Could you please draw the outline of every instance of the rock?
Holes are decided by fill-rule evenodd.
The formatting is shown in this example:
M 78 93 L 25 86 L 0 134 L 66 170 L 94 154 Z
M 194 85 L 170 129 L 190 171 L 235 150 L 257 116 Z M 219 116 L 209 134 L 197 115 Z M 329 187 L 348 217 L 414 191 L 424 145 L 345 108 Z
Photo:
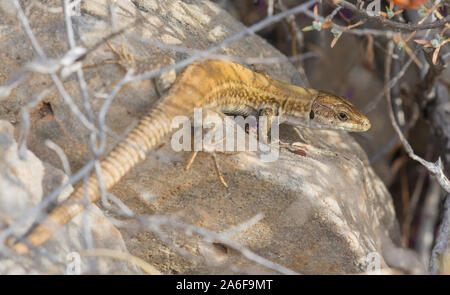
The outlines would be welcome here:
M 438 273 L 445 275 L 449 275 L 450 273 L 450 251 L 447 250 L 442 256 L 441 264 L 440 268 L 440 272 Z
M 217 156 L 222 173 L 230 188 L 228 194 L 216 177 L 210 154 L 200 153 L 189 171 L 183 171 L 190 154 L 173 152 L 168 143 L 170 138 L 144 162 L 140 164 L 111 190 L 135 213 L 141 216 L 140 223 L 133 219 L 123 220 L 127 226 L 120 229 L 130 253 L 146 261 L 164 273 L 273 273 L 285 270 L 273 265 L 256 263 L 254 257 L 242 255 L 237 243 L 264 258 L 293 271 L 308 274 L 364 273 L 376 257 L 381 267 L 387 267 L 381 251 L 381 232 L 398 244 L 400 239 L 392 202 L 387 190 L 370 166 L 364 152 L 351 136 L 342 132 L 310 130 L 303 128 L 294 129 L 283 125 L 280 129 L 284 142 L 299 143 L 302 152 L 295 153 L 281 148 L 279 160 L 269 163 L 261 162 L 257 153 L 251 152 Z M 126 52 L 134 55 L 135 73 L 155 70 L 188 57 L 190 52 L 181 48 L 206 49 L 243 30 L 243 26 L 210 1 L 167 1 L 116 1 L 116 23 L 119 28 L 129 25 L 142 16 L 144 20 L 124 34 L 115 37 L 110 44 L 120 52 L 120 45 L 124 43 Z M 27 145 L 40 159 L 61 168 L 60 160 L 43 144 L 49 138 L 64 150 L 74 172 L 85 164 L 90 132 L 63 101 L 47 76 L 34 74 L 32 79 L 18 86 L 0 105 L 0 118 L 20 122 L 20 110 L 32 96 L 47 88 L 51 92 L 42 99 L 51 106 L 51 114 L 34 120 Z M 148 111 L 157 97 L 152 80 L 142 80 L 126 84 L 119 92 L 110 106 L 106 118 L 106 125 L 117 134 L 126 134 L 142 115 Z M 97 114 L 106 96 L 121 79 L 130 63 L 111 63 L 116 57 L 106 45 L 101 45 L 82 60 L 92 106 Z M 299 84 L 300 78 L 294 67 L 275 49 L 259 37 L 252 35 L 223 46 L 217 53 L 238 57 L 280 57 L 280 63 L 261 66 L 266 74 L 278 80 Z M 78 45 L 88 48 L 112 32 L 107 1 L 82 1 L 80 15 L 72 17 Z M 31 26 L 47 55 L 54 58 L 62 56 L 67 51 L 66 34 L 63 18 L 34 6 L 27 15 Z M 9 61 L 0 63 L 0 85 L 4 85 L 7 77 L 24 63 L 33 60 L 33 55 L 28 40 L 15 20 L 0 28 L 0 34 L 5 35 L 0 50 L 9 54 L 0 57 Z M 78 107 L 84 109 L 75 75 L 64 80 L 64 86 Z M 179 51 L 156 47 L 156 42 L 181 46 Z M 65 228 L 69 240 L 82 236 L 78 226 L 76 234 Z M 159 81 L 164 91 L 170 81 Z M 110 149 L 117 141 L 110 138 L 107 145 Z M 61 246 L 55 249 L 58 253 L 68 249 Z M 58 6 L 59 1 L 49 1 L 49 5 Z M 90 225 L 91 230 L 107 232 Z M 117 272 L 127 273 L 125 268 Z M 121 236 L 113 230 L 113 235 Z M 83 244 L 78 240 L 77 247 Z
M 28 256 L 11 258 L 12 252 L 7 258 L 0 256 L 0 274 L 29 274 L 66 273 L 72 270 L 69 258 L 80 259 L 80 273 L 90 273 L 94 272 L 104 274 L 127 273 L 141 273 L 134 265 L 129 265 L 125 262 L 104 258 L 98 259 L 96 266 L 86 258 L 82 258 L 85 240 L 85 222 L 89 223 L 93 244 L 98 248 L 107 248 L 122 252 L 128 253 L 120 232 L 105 217 L 101 211 L 96 205 L 91 205 L 86 214 L 81 215 L 72 220 L 64 229 L 58 231 L 43 249 L 47 252 L 47 256 L 40 256 L 37 261 Z M 2 172 L 0 176 L 0 232 L 20 220 L 25 220 L 13 232 L 15 236 L 22 236 L 38 216 L 30 213 L 31 209 L 42 201 L 42 197 L 47 195 L 51 191 L 63 184 L 68 178 L 62 171 L 46 163 L 42 163 L 32 152 L 26 150 L 26 160 L 19 159 L 18 146 L 13 137 L 13 127 L 8 122 L 0 120 L 0 164 Z M 67 197 L 73 189 L 69 185 L 58 197 L 59 202 Z M 55 265 L 55 261 L 61 261 L 65 266 Z
M 24 155 L 26 159 L 20 159 L 18 153 L 18 146 L 13 137 L 13 127 L 8 122 L 0 121 L 0 161 L 1 165 L 0 188 L 0 229 L 10 225 L 14 221 L 24 216 L 28 208 L 39 203 L 43 194 L 43 189 L 41 180 L 44 176 L 44 167 L 42 163 L 32 152 L 28 151 Z M 28 220 L 19 226 L 15 233 L 18 234 L 24 234 L 27 229 L 31 226 L 33 220 L 28 217 Z

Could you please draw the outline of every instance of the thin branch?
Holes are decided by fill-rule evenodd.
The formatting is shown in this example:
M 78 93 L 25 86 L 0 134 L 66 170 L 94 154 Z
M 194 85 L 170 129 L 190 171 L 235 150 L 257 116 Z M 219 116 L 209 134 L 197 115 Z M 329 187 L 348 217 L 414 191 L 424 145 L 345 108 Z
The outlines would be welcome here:
M 428 265 L 430 261 L 430 253 L 431 253 L 433 244 L 435 227 L 437 223 L 439 216 L 439 211 L 440 203 L 442 192 L 439 185 L 435 179 L 431 179 L 430 183 L 428 187 L 422 207 L 420 211 L 421 221 L 418 227 L 416 235 L 416 241 L 415 248 L 421 258 L 422 262 L 426 265 Z
M 447 194 L 444 204 L 444 212 L 442 220 L 437 235 L 435 245 L 432 251 L 429 264 L 429 270 L 431 274 L 437 274 L 439 267 L 439 257 L 447 248 L 448 243 L 450 234 L 450 194 Z
M 416 212 L 417 206 L 419 202 L 420 197 L 422 194 L 424 184 L 428 174 L 426 169 L 422 166 L 420 169 L 419 173 L 412 196 L 410 199 L 410 204 L 408 208 L 406 208 L 407 212 L 403 222 L 402 229 L 404 240 L 405 245 L 408 246 L 409 244 L 411 223 Z M 432 145 L 428 144 L 426 155 L 426 160 L 432 156 Z
M 413 24 L 409 23 L 407 24 L 389 20 L 384 18 L 380 16 L 374 16 L 370 15 L 364 10 L 357 8 L 355 5 L 344 0 L 338 0 L 340 1 L 336 4 L 342 7 L 350 10 L 360 17 L 370 20 L 399 31 L 409 31 L 407 32 L 425 30 L 437 28 L 443 26 L 450 21 L 450 15 L 448 15 L 444 18 L 432 23 L 422 24 Z
M 391 89 L 399 82 L 399 81 L 404 75 L 411 64 L 413 60 L 410 56 L 408 61 L 404 64 L 402 68 L 396 75 L 396 76 L 391 79 L 387 84 L 390 90 Z M 385 93 L 385 92 L 384 88 L 375 98 L 374 100 L 365 107 L 363 111 L 366 113 L 368 113 L 374 110 L 379 102 L 383 100 L 382 99 Z M 415 51 L 414 54 L 415 56 L 419 51 L 418 45 Z
M 291 53 L 294 57 L 298 55 L 297 48 L 297 43 L 300 50 L 304 47 L 304 38 L 303 33 L 299 27 L 296 21 L 295 14 L 290 16 L 286 17 L 286 22 L 290 28 L 289 30 L 292 36 L 292 51 Z M 309 80 L 306 74 L 302 60 L 300 60 L 295 64 L 298 70 L 302 81 L 305 87 L 311 87 Z M 287 10 L 287 8 L 282 1 L 283 0 L 278 0 L 278 5 L 282 12 Z
M 19 137 L 18 141 L 19 151 L 19 158 L 23 160 L 27 160 L 27 139 L 30 129 L 30 111 L 38 105 L 45 97 L 49 92 L 47 88 L 37 95 L 32 97 L 31 101 L 24 106 L 21 111 L 21 120 Z
M 65 103 L 69 106 L 71 110 L 76 116 L 83 124 L 87 128 L 95 132 L 96 128 L 84 115 L 78 108 L 73 101 L 70 95 L 68 94 L 63 86 L 63 84 L 59 78 L 55 73 L 50 73 L 51 78 L 53 81 L 57 89 L 60 93 Z M 45 53 L 42 49 L 34 35 L 30 27 L 27 19 L 18 0 L 13 0 L 13 4 L 14 4 L 17 12 L 18 18 L 24 29 L 30 41 L 35 52 L 38 54 L 41 61 L 46 61 L 48 59 Z
M 385 69 L 385 83 L 384 90 L 385 94 L 386 102 L 388 109 L 389 116 L 393 127 L 399 138 L 405 150 L 410 157 L 424 166 L 431 174 L 435 176 L 441 187 L 448 193 L 450 193 L 450 182 L 443 172 L 442 162 L 440 158 L 434 163 L 429 162 L 420 157 L 415 154 L 411 146 L 404 136 L 399 127 L 396 120 L 392 105 L 389 82 L 390 78 L 390 73 L 392 57 L 394 45 L 393 41 L 389 41 L 388 46 L 388 53 L 386 54 Z
M 59 157 L 63 167 L 65 174 L 70 178 L 72 174 L 69 162 L 67 157 L 65 153 L 61 147 L 60 147 L 52 141 L 48 139 L 45 141 L 45 145 L 49 148 L 53 150 L 58 156 Z
M 216 233 L 212 231 L 205 228 L 192 225 L 176 221 L 172 218 L 169 218 L 165 216 L 157 216 L 153 215 L 155 216 L 146 217 L 144 222 L 146 221 L 154 226 L 167 225 L 175 228 L 179 228 L 183 229 L 188 232 L 196 233 L 203 237 L 212 242 L 214 241 L 219 242 L 228 246 L 232 248 L 237 251 L 250 260 L 255 262 L 268 268 L 279 272 L 280 273 L 290 275 L 298 275 L 299 273 L 293 271 L 279 264 L 273 262 L 255 253 L 247 248 L 243 246 L 238 243 L 231 240 L 225 235 Z
M 65 20 L 66 29 L 68 42 L 70 49 L 73 50 L 76 46 L 71 16 L 74 3 L 72 3 L 68 0 L 63 0 L 63 8 Z M 92 122 L 94 121 L 94 116 L 91 104 L 90 103 L 87 88 L 87 84 L 84 78 L 83 70 L 81 67 L 76 70 L 77 78 L 79 83 L 79 87 L 82 95 L 82 99 L 85 110 L 87 112 L 89 120 Z

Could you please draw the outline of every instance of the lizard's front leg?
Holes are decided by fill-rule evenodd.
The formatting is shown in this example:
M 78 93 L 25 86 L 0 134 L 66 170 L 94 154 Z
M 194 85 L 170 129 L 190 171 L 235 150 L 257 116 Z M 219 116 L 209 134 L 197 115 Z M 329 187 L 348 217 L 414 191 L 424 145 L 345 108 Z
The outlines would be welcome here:
M 93 68 L 110 64 L 116 64 L 120 66 L 124 71 L 128 71 L 130 69 L 136 69 L 136 62 L 134 57 L 131 53 L 127 53 L 125 48 L 123 44 L 120 45 L 120 52 L 112 46 L 110 42 L 106 40 L 106 44 L 112 53 L 114 54 L 115 58 L 111 59 L 107 59 L 99 63 L 92 64 L 83 66 L 83 69 Z
M 258 139 L 262 141 L 264 144 L 268 144 L 270 142 L 271 138 L 271 134 L 272 124 L 273 124 L 275 120 L 274 119 L 275 116 L 279 115 L 278 109 L 268 107 L 270 108 L 263 108 L 258 111 Z M 266 118 L 265 123 L 267 124 L 261 124 L 265 121 L 260 119 L 265 118 Z M 278 124 L 279 120 L 276 123 Z
M 271 137 L 271 132 L 273 124 L 279 124 L 281 120 L 281 112 L 274 108 L 264 108 L 258 111 L 259 116 L 259 120 L 263 116 L 267 116 L 266 124 L 258 124 L 259 132 L 259 139 L 265 144 L 269 144 L 275 139 Z M 282 148 L 286 148 L 292 152 L 300 155 L 305 156 L 306 152 L 298 147 L 292 144 L 286 143 L 277 138 L 277 144 Z M 278 116 L 278 120 L 274 120 L 275 116 Z M 261 120 L 258 121 L 261 122 Z

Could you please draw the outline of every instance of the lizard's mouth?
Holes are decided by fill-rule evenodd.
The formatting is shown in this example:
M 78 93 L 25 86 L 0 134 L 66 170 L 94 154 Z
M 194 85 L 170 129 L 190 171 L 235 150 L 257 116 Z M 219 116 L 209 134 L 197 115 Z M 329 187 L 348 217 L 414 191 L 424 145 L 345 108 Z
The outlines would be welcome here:
M 334 127 L 338 127 L 335 129 L 339 129 L 344 130 L 350 132 L 363 132 L 367 131 L 371 128 L 371 124 L 368 118 L 362 114 L 356 111 L 356 114 L 352 116 L 348 117 L 347 116 L 343 119 L 338 116 L 337 115 L 334 121 L 334 125 L 331 121 L 332 128 Z
M 363 119 L 359 121 L 361 122 L 331 122 L 329 121 L 321 122 L 318 120 L 312 120 L 309 122 L 310 124 L 309 128 L 316 129 L 339 130 L 350 132 L 363 132 L 367 131 L 371 128 L 371 124 L 369 120 L 366 118 Z
M 371 124 L 369 120 L 366 118 L 360 122 L 356 123 L 352 122 L 338 123 L 340 124 L 334 126 L 330 126 L 331 128 L 329 129 L 334 129 L 343 130 L 349 132 L 363 132 L 367 131 L 371 128 Z
M 367 131 L 371 128 L 371 124 L 369 120 L 366 117 L 365 120 L 364 119 L 362 126 L 362 130 L 360 131 Z

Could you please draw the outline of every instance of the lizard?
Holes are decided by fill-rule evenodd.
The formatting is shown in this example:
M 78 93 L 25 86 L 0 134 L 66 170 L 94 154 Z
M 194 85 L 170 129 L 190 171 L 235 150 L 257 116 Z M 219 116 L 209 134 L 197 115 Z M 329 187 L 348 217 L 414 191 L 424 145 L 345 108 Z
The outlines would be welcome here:
M 273 79 L 263 74 L 255 72 L 239 64 L 227 61 L 207 59 L 190 64 L 180 73 L 167 94 L 156 103 L 155 107 L 150 110 L 128 134 L 125 141 L 119 142 L 114 148 L 100 163 L 102 180 L 105 189 L 110 189 L 131 169 L 146 158 L 146 153 L 156 146 L 163 138 L 174 131 L 170 121 L 177 116 L 190 116 L 195 108 L 206 108 L 226 113 L 251 114 L 269 114 L 281 116 L 280 122 L 317 129 L 330 129 L 357 132 L 367 131 L 371 126 L 370 121 L 347 98 L 311 88 L 305 88 Z M 19 254 L 27 253 L 30 246 L 37 247 L 46 242 L 57 228 L 66 224 L 85 208 L 83 201 L 87 199 L 89 204 L 98 200 L 101 194 L 98 179 L 93 173 L 86 183 L 78 185 L 69 197 L 53 209 L 46 218 L 23 239 L 16 242 L 12 247 Z

